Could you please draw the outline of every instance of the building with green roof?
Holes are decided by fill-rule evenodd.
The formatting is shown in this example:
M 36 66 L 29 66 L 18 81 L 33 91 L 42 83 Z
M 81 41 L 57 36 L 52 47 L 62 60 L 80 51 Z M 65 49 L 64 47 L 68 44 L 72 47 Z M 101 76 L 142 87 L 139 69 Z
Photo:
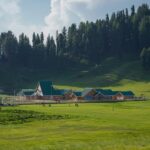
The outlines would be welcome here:
M 113 91 L 110 89 L 96 89 L 96 93 L 95 98 L 96 100 L 107 99 L 112 99 L 112 97 L 118 93 L 117 91 Z
M 132 91 L 114 91 L 110 89 L 102 89 L 86 88 L 82 91 L 76 91 L 60 89 L 56 89 L 53 85 L 52 81 L 47 80 L 43 80 L 38 82 L 36 90 L 30 89 L 25 89 L 21 90 L 18 94 L 18 96 L 23 96 L 27 98 L 34 99 L 43 99 L 60 100 L 64 99 L 65 100 L 69 100 L 77 98 L 77 99 L 92 100 L 122 100 L 133 99 L 135 95 L 134 94 Z
M 118 92 L 114 97 L 113 95 L 113 100 L 130 100 L 134 99 L 135 95 L 132 91 L 122 91 Z
M 54 90 L 53 85 L 54 84 L 50 81 L 45 81 L 47 80 L 43 81 L 39 81 L 38 85 L 37 86 L 35 95 L 40 96 L 51 96 Z
M 93 88 L 85 88 L 82 93 L 82 97 L 86 100 L 93 100 L 95 96 L 96 92 L 97 91 Z
M 135 96 L 135 94 L 131 91 L 122 91 L 121 93 L 125 96 Z
M 95 96 L 95 99 L 99 100 L 103 99 L 108 100 L 106 99 L 113 100 L 122 100 L 133 99 L 135 95 L 132 91 L 113 91 L 110 89 L 96 89 L 97 93 Z
M 23 89 L 16 95 L 21 96 L 33 96 L 35 91 L 34 89 Z
M 35 96 L 38 96 L 44 99 L 52 99 L 56 100 L 58 99 L 62 99 L 63 95 L 65 91 L 63 90 L 54 88 L 52 81 L 46 80 L 42 80 L 44 81 L 39 81 L 39 82 L 36 89 Z
M 83 94 L 83 92 L 81 91 L 74 91 L 73 93 L 75 97 L 79 100 L 83 100 L 84 99 Z

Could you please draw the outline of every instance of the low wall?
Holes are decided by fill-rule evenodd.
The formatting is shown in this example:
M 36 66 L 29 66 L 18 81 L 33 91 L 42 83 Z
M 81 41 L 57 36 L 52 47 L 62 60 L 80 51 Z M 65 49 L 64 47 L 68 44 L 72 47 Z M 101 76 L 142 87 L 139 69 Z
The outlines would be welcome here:
M 2 104 L 7 105 L 7 104 L 10 105 L 22 105 L 37 104 L 54 104 L 63 103 L 61 104 L 70 103 L 95 103 L 110 102 L 118 102 L 133 101 L 140 101 L 149 100 L 145 98 L 143 99 L 144 98 L 139 98 L 137 97 L 132 99 L 124 100 L 109 100 L 111 99 L 107 100 L 109 99 L 105 100 L 107 99 L 99 100 L 76 100 L 78 99 L 70 100 L 50 100 L 46 99 L 48 100 L 44 99 L 46 100 L 40 99 L 27 99 L 24 97 L 8 97 L 2 100 L 1 101 Z

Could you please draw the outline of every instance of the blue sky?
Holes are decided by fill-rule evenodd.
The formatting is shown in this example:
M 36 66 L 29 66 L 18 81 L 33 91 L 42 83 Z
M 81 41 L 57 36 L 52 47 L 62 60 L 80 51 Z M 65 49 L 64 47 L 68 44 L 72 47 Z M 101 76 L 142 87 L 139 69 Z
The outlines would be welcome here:
M 67 26 L 67 27 L 72 23 L 77 23 L 77 24 L 81 21 L 87 21 L 85 20 L 94 21 L 97 19 L 104 18 L 106 14 L 107 13 L 111 15 L 111 13 L 120 10 L 127 8 L 131 9 L 129 8 L 134 4 L 136 8 L 143 3 L 146 3 L 150 5 L 150 0 L 0 0 L 0 18 L 1 22 L 0 27 L 0 32 L 5 32 L 3 31 L 11 30 L 17 35 L 18 35 L 23 32 L 24 32 L 29 36 L 31 37 L 33 31 L 34 32 L 39 32 L 43 31 L 46 34 L 52 33 L 51 34 L 55 35 L 57 28 L 60 32 L 63 26 Z
M 44 23 L 44 17 L 49 14 L 50 10 L 50 0 L 21 0 L 20 2 L 21 12 L 23 20 L 24 23 L 27 24 L 25 23 L 30 24 L 38 24 L 43 25 Z

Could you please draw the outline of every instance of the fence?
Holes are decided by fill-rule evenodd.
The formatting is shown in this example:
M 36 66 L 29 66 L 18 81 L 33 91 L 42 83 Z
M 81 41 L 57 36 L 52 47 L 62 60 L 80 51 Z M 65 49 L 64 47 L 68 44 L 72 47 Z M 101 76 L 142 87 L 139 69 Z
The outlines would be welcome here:
M 64 103 L 93 103 L 108 102 L 117 102 L 132 101 L 141 101 L 148 100 L 148 98 L 138 97 L 132 98 L 134 99 L 122 100 L 104 100 L 106 99 L 100 100 L 76 100 L 78 99 L 74 100 L 50 100 L 34 99 L 26 99 L 25 97 L 14 96 L 10 97 L 0 98 L 0 105 L 23 105 L 38 104 L 49 104 Z

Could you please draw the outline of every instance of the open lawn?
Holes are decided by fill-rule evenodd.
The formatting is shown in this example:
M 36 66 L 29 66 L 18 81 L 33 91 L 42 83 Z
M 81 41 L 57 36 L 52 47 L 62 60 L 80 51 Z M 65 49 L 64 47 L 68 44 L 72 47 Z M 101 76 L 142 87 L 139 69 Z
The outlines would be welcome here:
M 83 104 L 79 104 L 79 107 L 75 107 L 74 104 L 53 104 L 50 108 L 48 105 L 44 106 L 36 105 L 27 106 L 7 107 L 2 107 L 0 114 L 0 150 L 150 150 L 150 101 L 145 101 L 143 102 L 131 102 L 115 103 Z

